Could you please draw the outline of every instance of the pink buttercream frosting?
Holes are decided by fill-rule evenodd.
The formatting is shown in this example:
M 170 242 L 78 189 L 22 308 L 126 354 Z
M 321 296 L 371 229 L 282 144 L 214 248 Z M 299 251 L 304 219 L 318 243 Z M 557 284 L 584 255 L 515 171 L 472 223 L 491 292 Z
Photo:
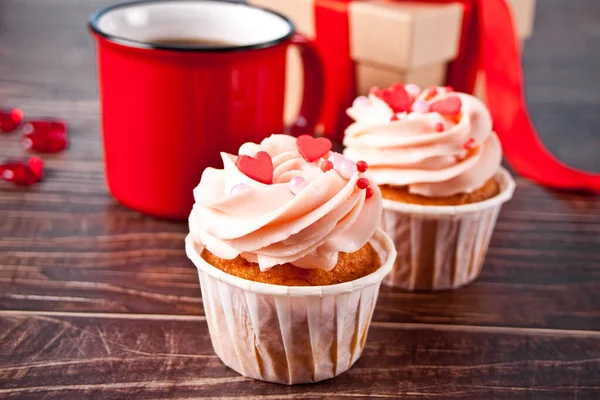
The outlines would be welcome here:
M 498 170 L 501 163 L 502 153 L 500 142 L 492 127 L 491 117 L 485 105 L 478 99 L 470 95 L 452 92 L 442 87 L 436 89 L 437 94 L 432 97 L 427 89 L 412 98 L 412 108 L 407 112 L 395 113 L 389 105 L 374 94 L 357 99 L 347 113 L 355 121 L 345 132 L 344 144 L 346 148 L 344 155 L 353 161 L 364 160 L 370 165 L 369 174 L 378 185 L 408 186 L 411 193 L 432 197 L 450 196 L 459 193 L 470 193 L 483 186 Z M 439 113 L 429 111 L 429 104 L 446 99 L 452 96 L 459 96 L 461 105 L 460 112 L 457 116 L 450 118 Z
M 245 143 L 239 150 L 239 155 L 253 156 L 260 151 L 265 151 L 271 156 L 273 165 L 273 184 L 264 184 L 250 178 L 240 171 L 236 165 L 237 156 L 221 153 L 224 169 L 209 168 L 204 171 L 200 183 L 194 190 L 195 204 L 189 218 L 189 226 L 192 237 L 217 256 L 224 259 L 233 259 L 240 255 L 249 261 L 258 263 L 261 270 L 266 270 L 276 265 L 289 263 L 301 268 L 330 270 L 337 264 L 338 252 L 355 252 L 367 243 L 379 225 L 382 211 L 381 193 L 375 184 L 371 185 L 374 192 L 373 196 L 367 199 L 366 191 L 357 188 L 357 181 L 364 175 L 356 170 L 349 178 L 344 178 L 335 168 L 324 172 L 320 166 L 324 158 L 308 163 L 297 150 L 295 138 L 285 135 L 272 135 L 259 144 Z

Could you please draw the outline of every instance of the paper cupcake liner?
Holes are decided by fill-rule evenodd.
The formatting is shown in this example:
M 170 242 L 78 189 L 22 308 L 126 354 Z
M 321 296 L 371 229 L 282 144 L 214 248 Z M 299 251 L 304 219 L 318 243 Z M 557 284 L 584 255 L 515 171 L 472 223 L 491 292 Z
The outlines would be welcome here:
M 502 167 L 496 176 L 501 188 L 500 193 L 493 198 L 480 202 L 456 206 L 430 206 L 398 202 L 384 199 L 383 208 L 382 227 L 396 245 L 397 257 L 393 269 L 383 282 L 386 285 L 411 290 L 445 290 L 458 288 L 474 280 L 479 276 L 499 212 L 503 203 L 509 200 L 514 192 L 515 184 L 509 173 Z
M 226 273 L 208 264 L 200 255 L 204 247 L 195 243 L 189 235 L 186 239 L 186 252 L 198 270 L 205 313 L 214 350 L 224 364 L 245 376 L 261 380 L 285 384 L 297 384 L 315 382 L 335 377 L 347 370 L 357 361 L 362 352 L 382 279 L 391 271 L 396 253 L 389 237 L 379 228 L 370 242 L 380 257 L 382 265 L 378 270 L 364 277 L 351 282 L 327 286 L 289 287 L 249 281 Z

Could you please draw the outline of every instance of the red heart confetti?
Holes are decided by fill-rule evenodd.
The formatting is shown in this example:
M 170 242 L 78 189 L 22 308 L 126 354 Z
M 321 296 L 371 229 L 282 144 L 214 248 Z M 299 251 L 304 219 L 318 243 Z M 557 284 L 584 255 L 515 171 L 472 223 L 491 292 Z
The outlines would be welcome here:
M 42 153 L 57 153 L 67 148 L 68 142 L 66 135 L 62 135 L 54 132 L 46 133 L 41 133 L 33 132 L 23 136 L 21 142 L 26 149 Z
M 3 179 L 18 185 L 31 185 L 41 180 L 43 176 L 44 165 L 42 160 L 38 157 L 32 157 L 28 160 L 16 160 L 8 161 L 0 166 L 0 177 Z
M 391 88 L 380 90 L 382 89 L 372 88 L 371 93 L 378 97 L 390 106 L 391 109 L 396 113 L 400 113 L 406 111 L 410 111 L 411 105 L 411 99 L 403 84 L 395 84 Z
M 240 155 L 236 161 L 236 165 L 240 172 L 244 173 L 245 175 L 254 180 L 264 184 L 273 184 L 273 165 L 271 157 L 266 151 L 260 151 L 253 157 L 246 155 Z
M 302 156 L 307 162 L 313 162 L 318 160 L 325 155 L 331 150 L 332 144 L 330 140 L 326 138 L 315 138 L 311 136 L 307 135 L 302 135 L 297 138 L 296 143 L 297 148 L 299 152 Z
M 441 100 L 431 103 L 430 108 L 430 112 L 437 112 L 445 116 L 456 116 L 460 113 L 462 106 L 462 102 L 458 96 L 450 96 Z
M 12 132 L 19 127 L 23 120 L 24 114 L 22 110 L 18 108 L 14 108 L 11 110 L 0 110 L 0 132 L 8 133 Z
M 58 119 L 50 119 L 38 120 L 23 122 L 24 114 L 22 110 L 18 108 L 14 108 L 10 110 L 0 110 L 0 132 L 12 132 L 19 128 L 24 135 L 21 143 L 28 149 L 43 152 L 51 153 L 60 151 L 66 148 L 68 144 L 67 132 L 68 128 L 66 122 Z M 8 161 L 0 165 L 0 179 L 6 180 L 18 185 L 31 185 L 41 180 L 44 174 L 44 163 L 42 159 L 38 157 L 32 157 L 28 159 L 21 159 Z
M 24 135 L 22 142 L 23 146 L 27 149 L 43 153 L 55 153 L 64 150 L 68 145 L 67 131 L 68 129 L 66 122 L 59 120 L 48 119 L 44 120 L 32 120 L 26 121 L 22 128 Z
M 66 135 L 68 128 L 67 123 L 61 120 L 56 119 L 47 119 L 45 120 L 29 120 L 25 122 L 22 129 L 23 133 L 28 134 L 33 132 L 42 133 L 53 133 L 57 134 Z

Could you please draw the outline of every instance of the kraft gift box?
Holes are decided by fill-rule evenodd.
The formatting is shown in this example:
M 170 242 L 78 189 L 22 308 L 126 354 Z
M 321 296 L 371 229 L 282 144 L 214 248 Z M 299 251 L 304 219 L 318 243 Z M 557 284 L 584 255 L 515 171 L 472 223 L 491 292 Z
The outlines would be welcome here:
M 332 0 L 318 4 L 322 7 L 348 7 L 343 11 L 348 13 L 349 25 L 350 55 L 355 65 L 356 95 L 365 95 L 372 86 L 386 87 L 398 82 L 415 83 L 421 86 L 445 85 L 447 65 L 456 57 L 459 47 L 464 5 L 458 2 L 398 1 L 381 0 L 344 2 Z M 294 22 L 297 31 L 312 39 L 318 37 L 315 16 L 315 0 L 250 0 L 250 3 L 282 13 Z M 292 124 L 299 112 L 303 88 L 301 59 L 297 48 L 291 47 L 288 53 L 285 116 L 286 123 Z M 522 42 L 532 35 L 536 0 L 506 0 L 513 12 L 515 27 Z M 479 98 L 483 96 L 485 80 L 480 72 L 474 92 Z M 327 104 L 326 107 L 346 107 L 343 105 Z

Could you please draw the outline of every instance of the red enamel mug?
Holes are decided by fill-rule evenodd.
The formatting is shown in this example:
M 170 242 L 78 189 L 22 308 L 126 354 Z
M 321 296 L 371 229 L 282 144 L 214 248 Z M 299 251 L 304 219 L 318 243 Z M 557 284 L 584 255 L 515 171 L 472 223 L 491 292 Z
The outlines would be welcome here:
M 182 1 L 144 1 L 121 4 L 106 8 L 93 15 L 89 23 L 90 30 L 97 43 L 98 71 L 107 182 L 114 197 L 123 204 L 150 215 L 172 219 L 186 219 L 193 205 L 192 190 L 198 183 L 205 167 L 221 167 L 220 151 L 236 153 L 242 143 L 259 142 L 268 135 L 286 131 L 293 134 L 313 133 L 321 110 L 323 75 L 319 56 L 314 46 L 305 37 L 294 33 L 294 26 L 287 18 L 271 11 L 240 3 L 206 0 L 186 0 Z M 298 122 L 292 127 L 284 129 L 284 96 L 287 47 L 292 44 L 298 45 L 304 62 L 305 93 Z

